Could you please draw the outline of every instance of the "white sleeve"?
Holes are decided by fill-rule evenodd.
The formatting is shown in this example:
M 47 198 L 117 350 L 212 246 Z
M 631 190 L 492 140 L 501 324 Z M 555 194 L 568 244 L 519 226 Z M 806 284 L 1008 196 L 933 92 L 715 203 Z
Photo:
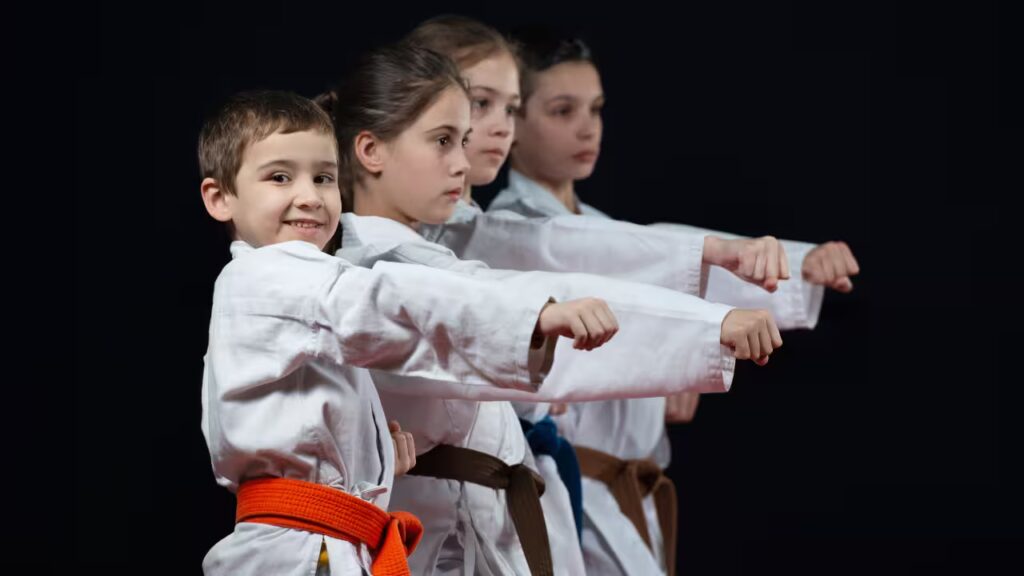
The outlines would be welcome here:
M 722 320 L 732 307 L 707 302 L 695 297 L 659 287 L 583 274 L 564 274 L 495 270 L 479 267 L 471 272 L 480 279 L 490 278 L 514 292 L 537 288 L 561 300 L 590 296 L 605 299 L 616 316 L 621 330 L 601 347 L 591 351 L 575 350 L 571 339 L 559 338 L 550 375 L 536 393 L 523 393 L 519 390 L 478 387 L 459 396 L 477 400 L 584 401 L 616 398 L 661 396 L 683 391 L 724 392 L 730 388 L 735 369 L 735 359 L 731 351 L 720 344 Z M 425 382 L 415 389 L 415 393 L 444 397 L 450 390 Z M 389 379 L 375 376 L 374 382 L 392 392 L 401 393 Z
M 704 296 L 708 301 L 719 302 L 742 308 L 763 308 L 771 311 L 780 329 L 813 329 L 817 323 L 824 297 L 824 287 L 804 280 L 801 273 L 804 258 L 817 245 L 804 242 L 779 240 L 785 250 L 791 273 L 791 279 L 779 282 L 776 292 L 772 293 L 740 279 L 728 271 L 716 266 L 711 267 Z M 686 235 L 698 233 L 711 234 L 725 238 L 741 238 L 733 234 L 707 230 L 680 224 L 659 223 L 651 226 Z
M 455 252 L 460 258 L 482 260 L 492 267 L 524 271 L 575 272 L 594 274 L 660 286 L 699 296 L 700 288 L 709 268 L 702 264 L 705 233 L 697 231 L 690 233 L 677 233 L 610 219 L 576 215 L 526 219 L 514 213 L 499 211 L 478 215 L 473 221 L 446 225 L 438 241 Z
M 534 290 L 511 291 L 498 284 L 444 271 L 406 264 L 380 263 L 370 271 L 322 253 L 276 245 L 260 249 L 230 263 L 218 280 L 218 290 L 231 297 L 216 298 L 215 316 L 240 318 L 231 341 L 257 365 L 262 354 L 279 365 L 298 365 L 305 357 L 314 357 L 340 364 L 374 369 L 398 375 L 429 379 L 458 390 L 475 387 L 509 387 L 532 391 L 542 382 L 546 368 L 530 352 L 530 343 L 540 310 L 549 299 Z M 277 356 L 291 350 L 294 357 L 282 364 Z M 268 372 L 262 380 L 275 377 Z

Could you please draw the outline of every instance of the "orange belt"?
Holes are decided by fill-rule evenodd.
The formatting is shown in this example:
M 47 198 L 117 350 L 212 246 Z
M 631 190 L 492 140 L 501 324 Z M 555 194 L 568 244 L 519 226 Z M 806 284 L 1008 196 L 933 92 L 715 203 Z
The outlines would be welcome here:
M 423 528 L 417 517 L 405 512 L 387 513 L 375 505 L 337 489 L 319 484 L 285 478 L 264 478 L 242 482 L 237 493 L 236 522 L 255 522 L 316 533 L 347 541 L 355 545 L 364 544 L 369 548 L 373 557 L 372 572 L 375 576 L 409 576 L 410 572 L 406 558 L 415 548 L 422 536 Z

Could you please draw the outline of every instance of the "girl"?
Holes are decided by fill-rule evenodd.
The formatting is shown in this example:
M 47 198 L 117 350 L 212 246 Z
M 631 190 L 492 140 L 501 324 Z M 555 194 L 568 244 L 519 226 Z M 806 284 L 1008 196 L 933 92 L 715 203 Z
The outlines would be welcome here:
M 333 112 L 343 169 L 342 191 L 355 213 L 344 215 L 340 255 L 367 266 L 383 261 L 414 262 L 497 280 L 510 287 L 543 286 L 558 298 L 594 290 L 610 303 L 617 319 L 630 327 L 596 355 L 585 356 L 562 345 L 544 388 L 531 396 L 512 391 L 480 394 L 481 399 L 579 400 L 626 396 L 660 395 L 681 390 L 725 390 L 731 380 L 733 357 L 765 359 L 781 342 L 770 316 L 762 311 L 732 310 L 672 291 L 584 275 L 506 272 L 488 269 L 483 263 L 458 260 L 450 251 L 424 240 L 414 229 L 422 223 L 440 224 L 448 219 L 463 194 L 468 166 L 462 143 L 470 129 L 470 106 L 467 92 L 453 64 L 444 57 L 406 42 L 375 52 L 323 101 Z M 477 574 L 552 573 L 545 535 L 522 529 L 528 520 L 516 517 L 511 479 L 507 493 L 485 479 L 469 478 L 466 471 L 482 460 L 492 462 L 510 478 L 520 477 L 527 453 L 517 419 L 508 401 L 472 405 L 441 400 L 411 400 L 425 389 L 391 386 L 386 375 L 375 379 L 387 412 L 416 437 L 417 467 L 396 485 L 395 500 L 422 516 L 427 536 L 410 560 L 416 573 L 452 572 Z M 588 320 L 587 330 L 603 328 L 601 317 Z M 543 535 L 542 547 L 532 541 Z M 419 470 L 428 461 L 428 471 Z
M 527 217 L 548 217 L 574 214 L 607 219 L 602 212 L 577 200 L 572 183 L 590 175 L 598 156 L 601 137 L 601 110 L 604 100 L 599 76 L 585 45 L 578 40 L 562 41 L 537 34 L 522 39 L 524 69 L 522 83 L 523 104 L 516 120 L 516 144 L 513 149 L 509 186 L 495 198 L 490 210 L 510 210 Z M 740 283 L 720 269 L 710 269 L 705 297 L 712 301 L 769 307 L 778 318 L 781 328 L 814 328 L 821 305 L 824 284 L 845 292 L 852 287 L 848 277 L 858 272 L 858 265 L 844 243 L 829 243 L 817 247 L 805 243 L 785 242 L 788 265 L 802 270 L 802 276 L 780 284 L 774 295 Z M 644 502 L 648 518 L 646 525 L 634 517 L 627 521 L 623 502 L 609 497 L 609 483 L 592 478 L 584 480 L 588 523 L 584 544 L 588 570 L 596 574 L 651 574 L 651 557 L 643 554 L 644 548 L 635 546 L 635 534 L 628 529 L 630 523 L 649 546 L 658 565 L 672 573 L 674 560 L 674 535 L 666 535 L 662 545 L 657 544 L 663 523 L 655 522 L 654 500 L 648 498 Z M 615 457 L 624 460 L 653 458 L 663 468 L 668 462 L 669 450 L 665 436 L 659 444 L 649 443 L 640 450 L 631 450 L 615 441 L 615 435 L 597 433 L 608 430 L 608 420 L 623 415 L 625 430 L 652 417 L 658 408 L 640 409 L 648 400 L 623 403 L 596 403 L 574 407 L 572 414 L 563 419 L 566 435 L 599 453 L 590 453 L 593 458 Z M 771 264 L 759 259 L 753 265 L 756 271 Z

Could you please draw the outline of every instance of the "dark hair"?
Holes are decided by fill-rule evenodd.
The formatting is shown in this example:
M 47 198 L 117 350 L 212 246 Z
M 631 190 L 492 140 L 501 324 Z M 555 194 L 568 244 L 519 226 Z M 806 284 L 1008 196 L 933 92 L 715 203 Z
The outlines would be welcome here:
M 422 46 L 449 57 L 462 69 L 470 67 L 486 59 L 499 54 L 505 53 L 517 60 L 516 50 L 512 42 L 495 29 L 475 19 L 457 15 L 441 15 L 422 22 L 405 37 L 406 41 Z
M 353 144 L 355 137 L 362 131 L 368 131 L 384 141 L 392 140 L 413 123 L 448 88 L 456 86 L 468 93 L 468 89 L 455 64 L 447 57 L 426 48 L 404 41 L 368 52 L 358 65 L 329 92 L 318 96 L 316 100 L 333 119 L 339 150 L 339 182 L 345 211 L 352 211 L 353 189 L 361 176 L 361 167 L 356 159 Z
M 549 29 L 533 27 L 516 31 L 513 35 L 520 64 L 520 85 L 522 101 L 526 102 L 535 87 L 535 75 L 564 62 L 594 62 L 591 50 L 582 39 L 559 36 Z M 525 105 L 520 109 L 525 111 Z
M 258 90 L 239 93 L 231 98 L 204 123 L 199 136 L 198 153 L 201 177 L 213 177 L 228 194 L 236 194 L 235 181 L 246 147 L 262 140 L 277 132 L 290 133 L 313 130 L 326 134 L 333 134 L 333 125 L 328 115 L 311 100 L 287 91 Z

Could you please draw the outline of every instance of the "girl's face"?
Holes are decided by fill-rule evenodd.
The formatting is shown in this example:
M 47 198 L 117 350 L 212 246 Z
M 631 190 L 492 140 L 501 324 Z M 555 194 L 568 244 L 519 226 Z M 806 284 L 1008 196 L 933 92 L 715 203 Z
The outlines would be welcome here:
M 468 80 L 470 87 L 472 136 L 466 148 L 466 153 L 470 163 L 469 184 L 473 186 L 489 184 L 495 179 L 510 150 L 514 134 L 515 118 L 520 102 L 518 69 L 514 60 L 508 53 L 503 52 L 461 70 L 462 75 Z
M 589 62 L 564 62 L 535 75 L 533 92 L 526 103 L 524 113 L 516 119 L 516 144 L 511 153 L 517 165 L 532 176 L 551 182 L 562 182 L 587 178 L 592 173 L 599 154 L 602 132 L 601 110 L 605 101 L 598 70 Z
M 469 100 L 460 87 L 452 86 L 441 93 L 437 100 L 394 140 L 383 143 L 380 182 L 377 192 L 396 218 L 407 223 L 441 224 L 451 216 L 462 194 L 469 168 L 464 146 L 471 128 Z

